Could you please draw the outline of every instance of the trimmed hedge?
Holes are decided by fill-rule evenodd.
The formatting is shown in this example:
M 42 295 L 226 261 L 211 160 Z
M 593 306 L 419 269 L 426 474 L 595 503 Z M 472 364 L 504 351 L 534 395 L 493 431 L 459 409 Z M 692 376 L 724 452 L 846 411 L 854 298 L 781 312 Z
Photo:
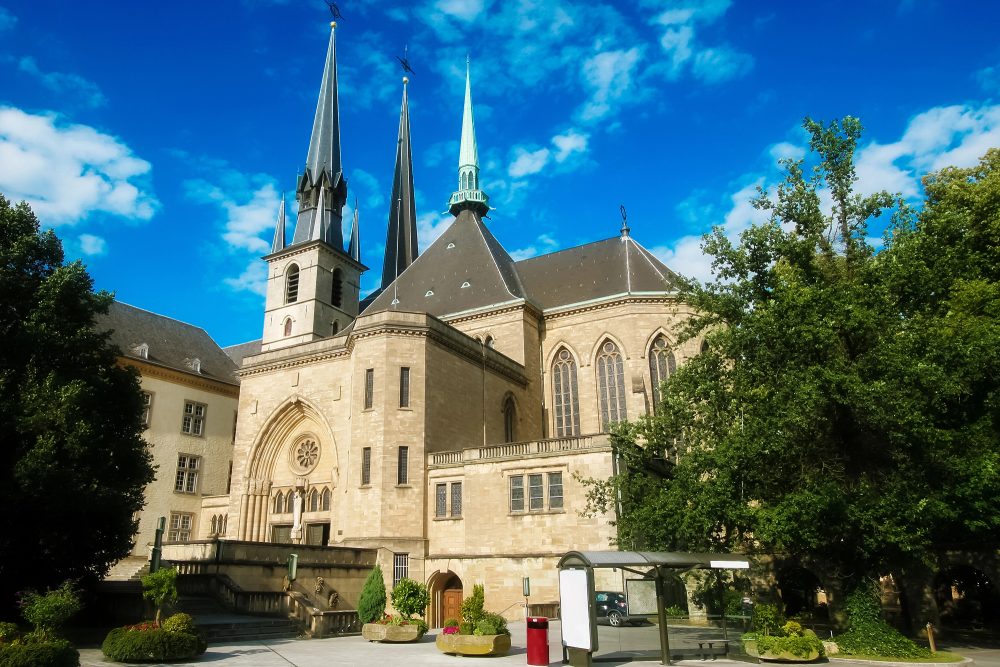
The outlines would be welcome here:
M 205 644 L 198 635 L 185 632 L 172 632 L 162 628 L 143 630 L 131 630 L 124 628 L 115 628 L 109 632 L 102 645 L 102 650 L 105 656 L 112 660 L 122 662 L 156 662 L 170 660 L 189 660 L 205 650 Z
M 79 667 L 79 652 L 66 640 L 57 639 L 43 642 L 22 643 L 18 642 L 0 646 L 0 667 Z

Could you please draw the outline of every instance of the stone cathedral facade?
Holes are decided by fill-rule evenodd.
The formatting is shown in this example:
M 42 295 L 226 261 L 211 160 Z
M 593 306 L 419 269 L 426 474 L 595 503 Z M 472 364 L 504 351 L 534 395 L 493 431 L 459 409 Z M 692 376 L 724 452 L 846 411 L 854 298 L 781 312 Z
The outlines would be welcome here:
M 484 223 L 490 200 L 481 188 L 470 83 L 467 75 L 457 189 L 448 201 L 455 221 L 431 246 L 418 255 L 407 94 L 404 80 L 398 148 L 381 289 L 361 300 L 357 220 L 346 248 L 340 227 L 348 190 L 341 165 L 335 33 L 332 29 L 305 169 L 297 185 L 298 211 L 289 243 L 282 206 L 270 255 L 262 339 L 227 350 L 239 364 L 240 389 L 230 494 L 204 498 L 201 522 L 225 512 L 225 539 L 376 548 L 389 586 L 404 575 L 426 583 L 433 594 L 428 620 L 434 625 L 457 613 L 457 605 L 474 584 L 484 583 L 489 607 L 513 617 L 523 613 L 521 578 L 531 577 L 532 603 L 558 599 L 556 560 L 570 549 L 609 549 L 612 516 L 584 518 L 585 492 L 577 477 L 608 477 L 615 467 L 607 433 L 612 422 L 648 414 L 657 402 L 659 382 L 700 348 L 700 340 L 677 346 L 672 331 L 691 312 L 675 298 L 675 275 L 632 237 L 626 224 L 610 239 L 514 262 Z

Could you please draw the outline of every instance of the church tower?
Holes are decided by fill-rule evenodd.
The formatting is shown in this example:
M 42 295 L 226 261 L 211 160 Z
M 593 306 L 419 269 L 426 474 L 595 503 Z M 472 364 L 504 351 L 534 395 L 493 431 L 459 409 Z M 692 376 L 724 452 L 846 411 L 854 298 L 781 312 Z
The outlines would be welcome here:
M 489 212 L 489 197 L 480 189 L 479 176 L 479 164 L 471 96 L 470 65 L 467 57 L 467 72 L 464 108 L 459 161 L 459 189 L 451 195 L 449 211 L 457 217 L 462 210 L 471 210 L 481 217 Z
M 418 247 L 413 178 L 407 91 L 408 78 L 404 77 L 396 160 L 394 174 L 381 287 L 384 291 L 419 255 Z
M 280 207 L 271 254 L 263 258 L 269 264 L 262 351 L 268 351 L 336 335 L 357 317 L 359 310 L 360 275 L 367 269 L 359 261 L 356 210 L 350 251 L 345 252 L 342 228 L 343 209 L 347 198 L 347 185 L 341 162 L 335 35 L 336 24 L 331 22 L 329 44 L 305 168 L 298 180 L 296 191 L 298 210 L 292 243 L 286 246 L 284 200 Z

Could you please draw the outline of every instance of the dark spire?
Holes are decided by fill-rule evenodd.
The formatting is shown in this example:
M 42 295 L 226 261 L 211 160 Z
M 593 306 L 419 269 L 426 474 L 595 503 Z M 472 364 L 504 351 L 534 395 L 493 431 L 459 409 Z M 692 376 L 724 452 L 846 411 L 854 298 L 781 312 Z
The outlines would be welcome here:
M 305 172 L 300 176 L 296 193 L 299 209 L 293 240 L 293 244 L 319 238 L 343 253 L 343 236 L 341 228 L 342 210 L 347 194 L 346 182 L 343 177 L 341 161 L 335 31 L 336 23 L 331 21 L 331 31 L 322 80 L 307 157 Z M 318 213 L 321 193 L 325 195 L 326 210 Z
M 409 120 L 407 90 L 408 78 L 403 77 L 403 91 L 395 167 L 381 286 L 386 289 L 419 255 L 417 236 Z
M 620 205 L 620 212 L 622 220 L 622 225 L 620 231 L 621 238 L 623 239 L 629 238 L 630 232 L 630 228 L 627 222 L 627 214 L 626 209 L 624 205 Z

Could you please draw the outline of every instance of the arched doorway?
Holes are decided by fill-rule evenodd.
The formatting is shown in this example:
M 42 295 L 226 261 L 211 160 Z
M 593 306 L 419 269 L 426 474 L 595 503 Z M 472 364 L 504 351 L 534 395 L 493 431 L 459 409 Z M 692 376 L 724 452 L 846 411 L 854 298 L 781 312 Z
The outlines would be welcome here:
M 826 594 L 818 577 L 812 572 L 802 567 L 791 565 L 787 565 L 779 570 L 777 576 L 777 582 L 785 616 L 790 618 L 794 616 L 813 622 L 825 623 L 829 621 Z
M 463 584 L 460 578 L 453 571 L 436 572 L 430 579 L 428 586 L 431 597 L 431 607 L 428 620 L 431 627 L 442 627 L 446 619 L 453 618 L 459 619 L 461 614 L 460 608 L 463 598 Z
M 1000 593 L 995 585 L 985 573 L 971 565 L 954 565 L 938 573 L 934 581 L 934 592 L 942 624 L 953 629 L 964 630 L 979 630 L 985 627 L 996 628 L 1000 623 Z

